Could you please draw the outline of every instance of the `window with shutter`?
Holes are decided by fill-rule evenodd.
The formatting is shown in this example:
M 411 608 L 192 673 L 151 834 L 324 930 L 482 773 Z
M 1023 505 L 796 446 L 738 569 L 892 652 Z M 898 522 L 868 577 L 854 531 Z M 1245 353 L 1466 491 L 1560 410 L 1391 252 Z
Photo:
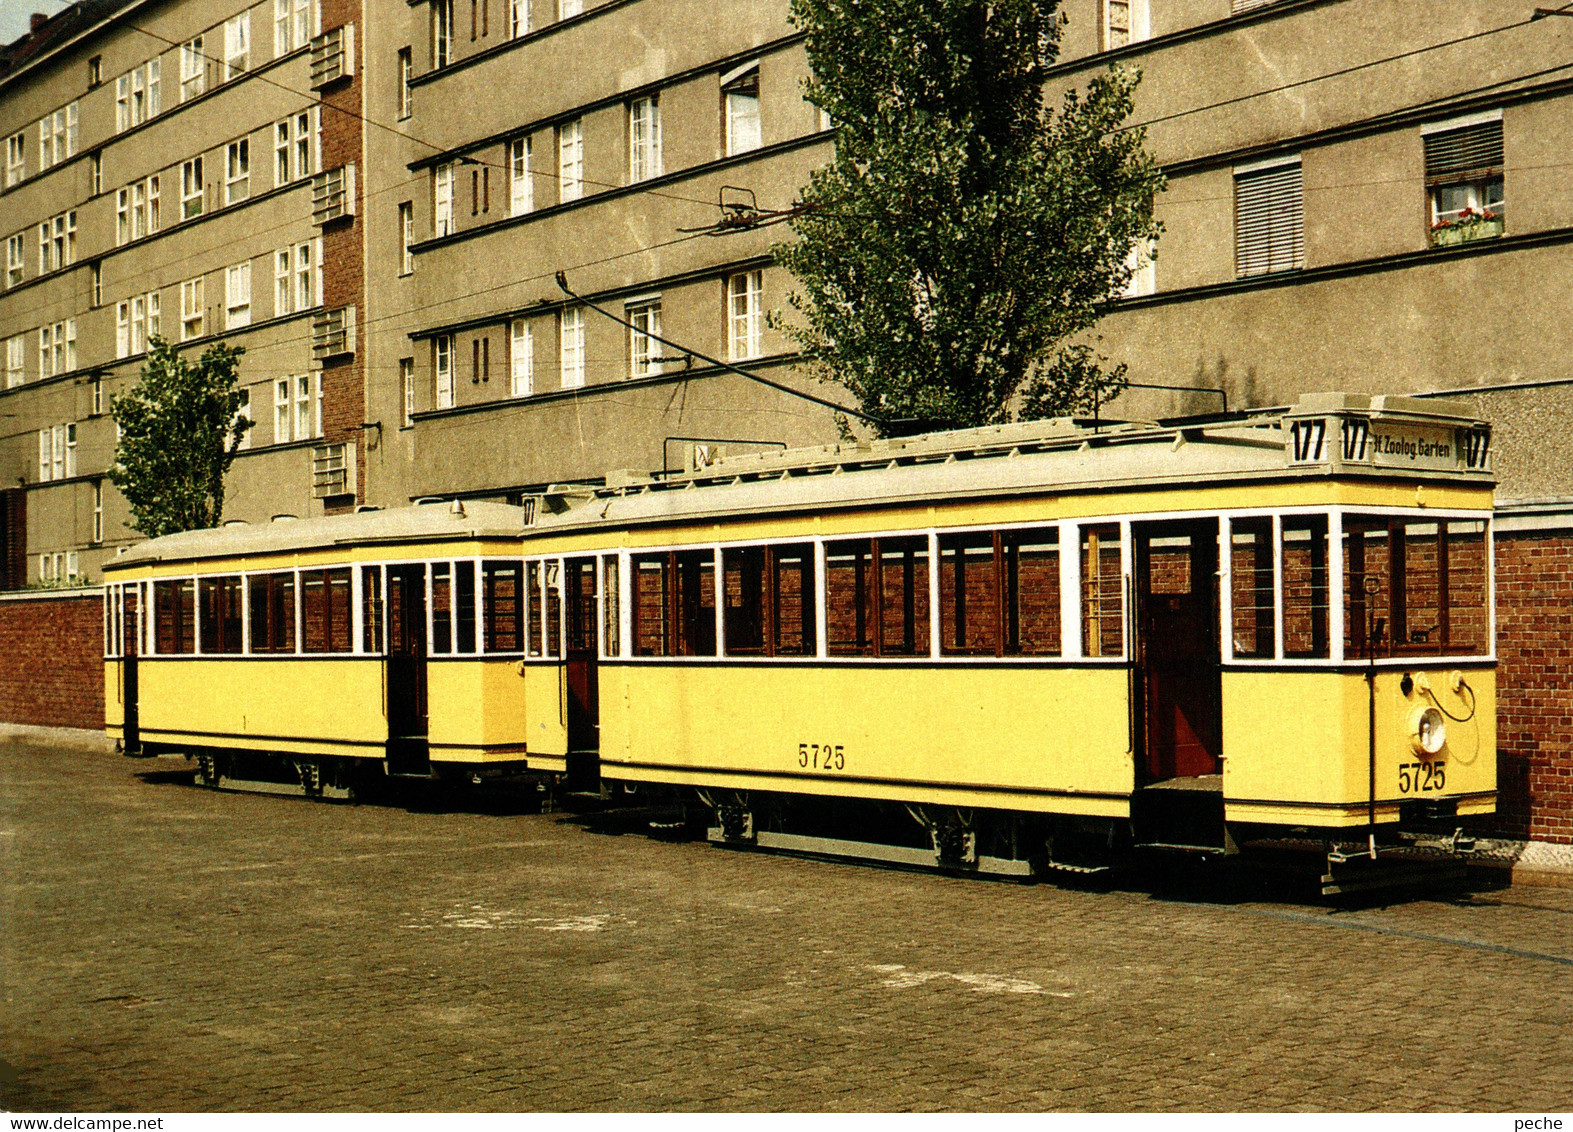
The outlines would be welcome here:
M 1293 162 L 1235 173 L 1236 216 L 1236 276 L 1244 277 L 1297 269 L 1303 266 L 1302 166 L 1297 157 Z
M 1502 122 L 1499 116 L 1481 120 L 1455 121 L 1422 128 L 1431 243 L 1435 246 L 1447 246 L 1503 234 L 1505 223 L 1504 162 Z

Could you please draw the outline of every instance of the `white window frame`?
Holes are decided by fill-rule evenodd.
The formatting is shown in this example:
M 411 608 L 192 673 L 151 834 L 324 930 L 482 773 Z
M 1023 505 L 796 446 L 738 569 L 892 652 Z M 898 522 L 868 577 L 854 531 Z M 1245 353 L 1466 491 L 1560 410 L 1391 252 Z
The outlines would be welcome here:
M 202 215 L 205 208 L 205 185 L 203 175 L 203 157 L 198 155 L 183 162 L 181 173 L 181 219 L 190 219 Z
M 287 247 L 274 252 L 275 270 L 275 302 L 274 311 L 275 317 L 287 315 L 292 311 L 292 260 L 291 249 Z
M 534 394 L 534 351 L 533 330 L 526 319 L 514 319 L 511 325 L 510 342 L 510 395 L 514 397 L 526 397 Z
M 250 34 L 249 10 L 226 19 L 224 33 L 224 81 L 228 81 L 249 70 Z
M 558 21 L 565 20 L 583 14 L 583 0 L 558 0 Z
M 432 70 L 445 68 L 453 62 L 453 39 L 454 11 L 453 0 L 433 0 L 432 9 Z
M 275 57 L 283 56 L 291 51 L 307 46 L 310 38 L 310 16 L 311 0 L 274 0 L 274 47 Z
M 188 341 L 203 336 L 205 328 L 204 276 L 199 277 L 181 282 L 181 341 Z
M 415 408 L 415 371 L 413 358 L 405 358 L 399 360 L 399 368 L 401 384 L 402 427 L 412 427 Z
M 242 328 L 251 325 L 251 261 L 247 261 L 229 266 L 225 268 L 225 331 Z
M 17 233 L 7 238 L 6 285 L 7 289 L 20 284 L 25 279 L 25 234 Z
M 453 408 L 454 402 L 453 359 L 454 340 L 452 335 L 439 335 L 434 340 L 434 403 L 437 409 Z
M 762 145 L 762 133 L 759 82 L 759 68 L 757 62 L 734 69 L 722 78 L 722 94 L 725 129 L 725 156 L 732 156 L 759 149 Z
M 6 179 L 6 187 L 12 187 L 26 178 L 26 131 L 17 133 L 7 138 Z
M 116 306 L 116 359 L 123 359 L 130 356 L 130 314 L 131 310 L 130 299 L 119 301 Z
M 558 125 L 559 173 L 559 201 L 566 202 L 582 199 L 584 192 L 584 150 L 582 118 L 573 118 Z
M 180 101 L 185 102 L 202 94 L 206 87 L 206 62 L 203 37 L 200 35 L 180 45 Z
M 399 50 L 398 55 L 399 81 L 399 99 L 397 116 L 401 120 L 409 118 L 412 112 L 412 97 L 413 61 L 412 50 L 407 47 Z
M 530 15 L 530 0 L 508 0 L 509 4 L 510 30 L 510 38 L 518 38 L 526 34 L 531 30 Z
M 239 204 L 249 198 L 249 181 L 250 177 L 249 158 L 249 137 L 243 137 L 227 144 L 225 152 L 225 205 Z
M 663 172 L 662 135 L 659 97 L 653 94 L 630 101 L 628 113 L 629 126 L 630 182 L 635 183 L 661 176 Z
M 509 150 L 510 197 L 510 216 L 519 216 L 533 211 L 534 205 L 532 164 L 533 156 L 533 144 L 531 136 L 511 140 Z
M 560 316 L 560 387 L 564 389 L 581 388 L 585 386 L 585 332 L 584 307 L 571 307 L 562 309 Z
M 274 444 L 288 443 L 291 438 L 290 432 L 291 412 L 291 390 L 294 379 L 286 377 L 274 380 Z
M 294 246 L 293 266 L 294 310 L 299 311 L 306 310 L 319 305 L 320 301 L 318 282 L 321 276 L 315 269 L 315 261 L 321 257 L 314 256 L 313 242 L 309 241 Z
M 414 231 L 413 202 L 403 202 L 398 205 L 401 247 L 400 276 L 407 276 L 414 273 L 415 263 L 411 247 L 414 241 Z
M 26 334 L 18 334 L 6 339 L 6 388 L 13 388 L 25 383 Z
M 91 542 L 96 545 L 101 544 L 104 540 L 104 480 L 95 480 L 93 486 L 93 501 Z
M 660 336 L 662 304 L 659 295 L 629 301 L 625 305 L 624 316 L 629 325 L 629 377 L 637 378 L 659 375 L 663 372 L 659 343 L 651 335 Z
M 727 305 L 729 361 L 749 360 L 759 357 L 762 351 L 763 312 L 762 307 L 762 269 L 730 275 L 727 280 Z
M 439 237 L 450 235 L 454 230 L 454 167 L 452 163 L 437 166 L 434 172 L 434 194 L 433 227 L 434 236 Z

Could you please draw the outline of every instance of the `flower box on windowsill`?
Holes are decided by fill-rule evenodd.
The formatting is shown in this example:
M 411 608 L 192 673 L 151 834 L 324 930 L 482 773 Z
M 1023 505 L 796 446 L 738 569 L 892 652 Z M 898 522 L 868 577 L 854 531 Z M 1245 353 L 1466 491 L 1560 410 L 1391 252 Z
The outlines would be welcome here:
M 1431 234 L 1432 246 L 1442 247 L 1459 245 L 1481 239 L 1500 237 L 1504 231 L 1504 218 L 1482 219 L 1455 223 L 1447 227 L 1433 229 Z

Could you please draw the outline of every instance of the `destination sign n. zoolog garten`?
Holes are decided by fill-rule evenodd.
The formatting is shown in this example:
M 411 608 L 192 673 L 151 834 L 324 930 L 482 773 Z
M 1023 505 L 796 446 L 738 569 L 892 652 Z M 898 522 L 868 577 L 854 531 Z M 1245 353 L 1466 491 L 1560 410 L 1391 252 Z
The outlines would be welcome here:
M 1461 428 L 1408 421 L 1337 417 L 1333 418 L 1305 418 L 1292 422 L 1289 430 L 1290 456 L 1292 463 L 1322 463 L 1335 456 L 1332 446 L 1337 443 L 1342 464 L 1444 471 L 1486 470 L 1489 451 L 1490 427 Z

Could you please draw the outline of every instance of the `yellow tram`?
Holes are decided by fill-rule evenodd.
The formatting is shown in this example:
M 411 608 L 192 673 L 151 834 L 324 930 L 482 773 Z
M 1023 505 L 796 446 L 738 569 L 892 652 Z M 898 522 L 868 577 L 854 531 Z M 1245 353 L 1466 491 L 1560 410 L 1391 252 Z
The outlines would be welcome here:
M 189 752 L 210 784 L 249 774 L 313 793 L 346 794 L 359 774 L 540 774 L 605 791 L 677 790 L 714 812 L 713 840 L 952 864 L 1018 875 L 1117 843 L 1229 851 L 1242 842 L 1308 834 L 1329 841 L 1392 841 L 1397 832 L 1492 812 L 1496 797 L 1494 609 L 1489 426 L 1452 402 L 1339 394 L 1307 397 L 1291 408 L 1173 422 L 1111 424 L 1063 420 L 721 459 L 692 473 L 595 489 L 554 490 L 516 506 L 469 502 L 180 534 L 136 546 L 106 570 L 107 727 L 131 749 Z M 915 837 L 873 837 L 878 814 L 911 815 Z

